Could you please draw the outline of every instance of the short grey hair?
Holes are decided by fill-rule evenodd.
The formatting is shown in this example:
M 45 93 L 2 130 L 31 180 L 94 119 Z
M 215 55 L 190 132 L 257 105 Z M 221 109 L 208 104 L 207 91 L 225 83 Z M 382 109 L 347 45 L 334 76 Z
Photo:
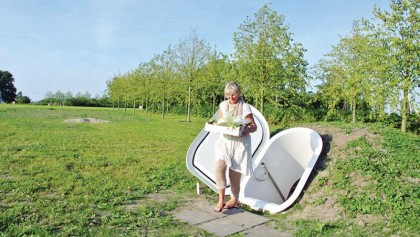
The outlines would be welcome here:
M 235 82 L 228 82 L 225 88 L 224 93 L 225 97 L 227 97 L 232 94 L 237 94 L 235 95 L 241 96 L 241 90 L 239 84 L 238 84 Z

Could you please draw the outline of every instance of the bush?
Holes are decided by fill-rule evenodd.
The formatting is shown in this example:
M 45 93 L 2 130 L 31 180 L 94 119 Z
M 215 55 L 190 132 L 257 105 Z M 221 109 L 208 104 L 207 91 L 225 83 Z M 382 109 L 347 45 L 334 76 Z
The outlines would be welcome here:
M 394 128 L 401 128 L 401 120 L 402 120 L 401 116 L 395 113 L 391 113 L 385 118 L 383 122 L 386 126 Z
M 266 106 L 264 111 L 264 115 L 266 119 L 269 124 L 281 125 L 284 126 L 289 125 L 293 123 L 300 122 L 309 119 L 313 116 L 308 115 L 305 110 L 299 107 L 289 107 L 269 106 L 270 105 Z
M 412 113 L 414 114 L 409 114 L 407 120 L 407 130 L 414 133 L 415 134 L 420 135 L 420 113 Z

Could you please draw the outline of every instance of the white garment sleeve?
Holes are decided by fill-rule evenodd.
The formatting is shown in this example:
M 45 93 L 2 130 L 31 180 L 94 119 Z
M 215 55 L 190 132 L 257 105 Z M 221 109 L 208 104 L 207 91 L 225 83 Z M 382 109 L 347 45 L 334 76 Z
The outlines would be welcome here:
M 227 114 L 226 110 L 227 106 L 226 103 L 229 102 L 225 100 L 223 101 L 219 104 L 219 110 L 222 112 L 223 116 L 226 116 L 226 112 Z
M 249 105 L 250 104 L 244 103 L 243 106 L 243 110 L 242 115 L 243 113 L 243 118 L 244 118 L 248 115 L 252 113 L 251 108 Z

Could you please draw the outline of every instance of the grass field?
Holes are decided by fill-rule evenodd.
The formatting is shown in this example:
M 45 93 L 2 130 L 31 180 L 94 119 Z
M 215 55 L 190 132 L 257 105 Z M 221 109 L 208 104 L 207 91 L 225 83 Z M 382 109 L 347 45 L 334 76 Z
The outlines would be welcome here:
M 1 207 L 0 232 L 7 236 L 36 235 L 60 235 L 97 236 L 136 235 L 145 230 L 155 234 L 166 233 L 169 226 L 173 233 L 177 233 L 177 226 L 182 226 L 170 217 L 157 211 L 171 210 L 177 205 L 169 203 L 167 207 L 140 206 L 138 212 L 127 212 L 123 207 L 135 200 L 145 200 L 148 194 L 170 189 L 179 196 L 184 192 L 193 193 L 194 185 L 196 181 L 185 168 L 185 154 L 191 142 L 202 128 L 203 119 L 186 124 L 181 117 L 168 117 L 163 120 L 159 117 L 135 115 L 131 113 L 109 109 L 92 109 L 65 107 L 52 107 L 0 105 L 0 189 Z M 89 117 L 107 120 L 111 123 L 96 124 L 74 123 L 64 123 L 66 119 Z
M 189 146 L 202 128 L 206 118 L 193 118 L 191 123 L 185 123 L 185 117 L 168 116 L 163 119 L 158 115 L 145 115 L 138 111 L 135 116 L 130 109 L 126 112 L 105 108 L 54 107 L 8 105 L 0 104 L 0 236 L 212 236 L 203 231 L 180 222 L 172 218 L 171 211 L 182 205 L 187 198 L 194 196 L 197 179 L 188 172 L 185 165 L 185 156 Z M 338 159 L 331 166 L 329 176 L 316 176 L 308 193 L 322 191 L 324 195 L 337 195 L 337 204 L 343 208 L 341 220 L 325 222 L 312 218 L 293 220 L 288 217 L 310 206 L 322 205 L 326 201 L 322 197 L 305 203 L 304 198 L 285 214 L 273 215 L 274 225 L 298 236 L 334 236 L 338 235 L 353 236 L 416 236 L 420 235 L 418 222 L 420 210 L 419 186 L 420 140 L 414 135 L 403 136 L 398 130 L 376 128 L 371 130 L 382 137 L 381 144 L 372 144 L 365 136 L 353 141 L 343 148 L 348 159 Z M 351 222 L 360 215 L 378 216 L 374 225 L 364 226 Z M 64 123 L 71 118 L 93 118 L 107 120 L 111 123 Z M 364 186 L 352 186 L 351 179 L 358 175 L 365 178 Z M 155 202 L 152 194 L 171 193 L 166 201 Z M 340 129 L 351 131 L 355 126 L 339 125 Z M 215 197 L 215 193 L 205 189 L 205 194 L 210 199 Z M 135 202 L 134 208 L 127 208 Z M 273 126 L 272 130 L 281 129 Z

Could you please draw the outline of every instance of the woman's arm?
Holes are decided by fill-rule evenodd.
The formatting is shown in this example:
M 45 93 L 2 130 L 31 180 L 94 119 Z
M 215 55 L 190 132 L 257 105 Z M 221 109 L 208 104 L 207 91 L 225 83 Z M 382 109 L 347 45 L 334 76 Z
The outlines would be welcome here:
M 219 109 L 218 118 L 218 120 L 222 118 L 223 118 L 223 114 L 221 109 Z M 208 121 L 209 124 L 213 124 L 215 122 L 212 118 L 210 121 Z
M 254 120 L 254 118 L 252 114 L 252 113 L 245 116 L 246 119 L 250 121 L 250 123 L 244 127 L 243 136 L 246 136 L 250 134 L 251 133 L 255 132 L 257 130 L 257 126 Z
M 220 104 L 219 106 L 219 114 L 217 115 L 217 119 L 214 119 L 214 115 L 213 118 L 210 119 L 207 123 L 211 124 L 215 124 L 216 121 L 224 117 L 223 116 L 222 110 Z

